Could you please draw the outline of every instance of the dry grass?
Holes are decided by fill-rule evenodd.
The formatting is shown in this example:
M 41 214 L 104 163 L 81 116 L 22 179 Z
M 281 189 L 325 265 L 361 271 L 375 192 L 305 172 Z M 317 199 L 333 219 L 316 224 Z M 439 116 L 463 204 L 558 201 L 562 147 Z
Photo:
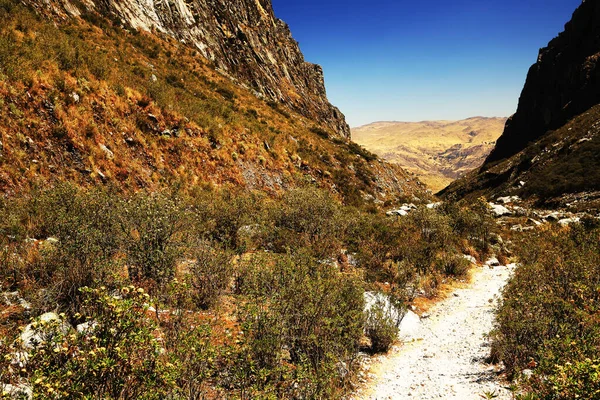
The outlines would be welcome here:
M 385 159 L 398 164 L 415 174 L 435 192 L 440 190 L 467 171 L 480 166 L 493 147 L 504 128 L 506 118 L 488 118 L 478 117 L 460 121 L 387 122 L 378 122 L 352 129 L 352 136 L 354 140 Z
M 38 16 L 13 0 L 1 0 L 0 11 L 4 23 L 0 29 L 0 127 L 3 146 L 0 162 L 0 189 L 6 192 L 16 191 L 35 182 L 66 180 L 88 185 L 107 181 L 123 189 L 156 188 L 173 185 L 187 187 L 202 184 L 230 184 L 273 193 L 313 181 L 323 188 L 353 188 L 340 195 L 352 202 L 364 195 L 380 191 L 369 177 L 379 169 L 388 169 L 364 154 L 359 154 L 344 140 L 329 140 L 312 121 L 261 100 L 216 71 L 194 50 L 173 40 L 146 33 L 128 32 L 94 15 L 57 25 Z M 419 193 L 419 187 L 413 181 L 403 184 L 408 193 Z M 393 179 L 388 178 L 381 189 L 391 194 Z M 398 168 L 394 172 L 403 182 L 407 178 Z

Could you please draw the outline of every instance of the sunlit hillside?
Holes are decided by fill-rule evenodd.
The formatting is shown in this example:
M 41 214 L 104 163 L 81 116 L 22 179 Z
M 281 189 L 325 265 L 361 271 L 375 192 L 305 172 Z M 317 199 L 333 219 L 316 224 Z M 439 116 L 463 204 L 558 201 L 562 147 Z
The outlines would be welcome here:
M 414 173 L 434 191 L 440 190 L 465 173 L 481 165 L 494 146 L 496 140 L 501 134 L 507 118 L 492 118 L 476 117 L 458 121 L 389 122 L 378 122 L 352 129 L 352 139 L 387 160 L 398 164 L 409 171 Z

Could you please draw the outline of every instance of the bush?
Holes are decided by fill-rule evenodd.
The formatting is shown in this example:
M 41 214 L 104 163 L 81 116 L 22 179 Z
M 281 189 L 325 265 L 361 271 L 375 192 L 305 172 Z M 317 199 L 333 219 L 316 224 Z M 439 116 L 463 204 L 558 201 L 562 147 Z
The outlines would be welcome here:
M 195 304 L 202 309 L 206 309 L 213 305 L 228 286 L 232 277 L 231 254 L 207 243 L 200 243 L 194 250 L 193 256 L 194 261 L 190 268 L 192 294 Z
M 517 246 L 522 264 L 504 291 L 504 299 L 497 312 L 497 322 L 493 334 L 492 353 L 495 358 L 504 362 L 510 376 L 518 376 L 519 371 L 536 366 L 534 376 L 523 384 L 524 389 L 544 399 L 597 398 L 597 387 L 587 381 L 598 375 L 592 360 L 600 359 L 600 322 L 597 311 L 600 307 L 600 230 L 595 228 L 587 229 L 582 226 L 574 226 L 567 230 L 551 230 L 531 234 Z
M 123 214 L 121 225 L 124 241 L 124 245 L 129 265 L 129 276 L 135 281 L 149 279 L 161 284 L 165 283 L 173 277 L 177 260 L 184 254 L 185 237 L 188 232 L 187 225 L 189 218 L 181 199 L 160 193 L 150 195 L 141 193 L 123 202 Z
M 374 305 L 367 311 L 365 326 L 365 333 L 371 342 L 371 350 L 376 353 L 387 352 L 393 343 L 397 340 L 398 334 L 398 330 L 401 320 L 400 316 L 394 319 L 394 312 L 390 305 L 380 299 L 378 299 Z
M 341 361 L 351 363 L 356 356 L 363 326 L 362 312 L 364 303 L 361 289 L 356 281 L 334 271 L 331 267 L 311 261 L 309 256 L 272 256 L 264 254 L 252 257 L 244 262 L 242 269 L 245 273 L 237 280 L 239 292 L 250 297 L 250 306 L 242 317 L 254 360 L 259 367 L 269 367 L 287 362 L 297 367 L 292 379 L 307 398 L 331 397 L 333 390 L 343 378 L 335 365 Z M 277 374 L 277 368 L 263 373 Z M 279 394 L 284 399 L 290 395 Z
M 26 272 L 28 276 L 47 288 L 46 295 L 42 301 L 51 306 L 56 302 L 65 307 L 77 307 L 79 303 L 79 288 L 85 286 L 94 286 L 99 283 L 107 284 L 112 281 L 109 267 L 119 247 L 117 231 L 117 207 L 110 193 L 101 189 L 82 191 L 68 184 L 62 184 L 53 189 L 45 191 L 30 199 L 28 206 L 32 233 L 36 233 L 44 238 L 51 237 L 40 245 L 40 257 L 37 262 L 30 264 Z
M 329 193 L 309 188 L 292 190 L 286 193 L 280 202 L 275 204 L 271 211 L 274 226 L 273 235 L 269 240 L 275 245 L 275 250 L 282 253 L 288 250 L 295 250 L 307 248 L 318 258 L 323 259 L 336 257 L 341 248 L 341 240 L 345 227 L 338 205 Z
M 84 299 L 81 314 L 69 315 L 69 319 L 80 322 L 87 321 L 88 327 L 85 331 L 64 330 L 64 314 L 63 321 L 35 322 L 35 332 L 43 332 L 47 340 L 41 343 L 32 351 L 24 368 L 14 374 L 29 381 L 36 398 L 67 398 L 162 399 L 174 388 L 173 366 L 160 356 L 159 341 L 154 336 L 156 326 L 145 314 L 148 298 L 143 292 L 131 287 L 121 290 L 122 299 L 118 299 L 105 289 L 82 289 Z

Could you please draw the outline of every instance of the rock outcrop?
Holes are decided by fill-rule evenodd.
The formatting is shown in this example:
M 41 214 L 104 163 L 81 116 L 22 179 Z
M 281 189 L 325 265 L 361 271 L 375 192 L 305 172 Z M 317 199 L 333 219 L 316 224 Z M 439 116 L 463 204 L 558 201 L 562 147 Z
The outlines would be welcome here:
M 169 35 L 195 48 L 219 70 L 255 92 L 258 96 L 285 106 L 328 127 L 339 135 L 348 138 L 351 133 L 342 113 L 327 100 L 322 67 L 306 62 L 286 23 L 275 17 L 270 0 L 85 0 L 81 2 L 68 0 L 22 0 L 46 14 L 50 13 L 63 18 L 80 15 L 84 12 L 96 12 L 121 22 L 125 26 L 147 31 L 153 31 Z
M 486 160 L 486 166 L 514 155 L 524 149 L 529 143 L 537 140 L 547 132 L 561 127 L 569 120 L 600 102 L 600 2 L 595 0 L 585 0 L 575 12 L 571 21 L 567 23 L 563 32 L 540 51 L 537 63 L 532 66 L 528 74 L 525 86 L 521 95 L 517 112 L 507 123 L 504 133 L 499 139 L 495 148 Z

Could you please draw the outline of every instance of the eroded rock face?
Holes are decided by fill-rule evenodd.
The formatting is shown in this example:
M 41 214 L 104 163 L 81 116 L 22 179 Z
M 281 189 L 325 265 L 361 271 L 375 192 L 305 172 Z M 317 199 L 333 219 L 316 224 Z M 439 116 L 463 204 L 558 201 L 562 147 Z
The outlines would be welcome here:
M 170 35 L 182 42 L 194 47 L 223 72 L 254 91 L 257 95 L 282 104 L 303 115 L 324 124 L 343 137 L 350 137 L 350 131 L 343 114 L 328 102 L 324 82 L 323 72 L 320 66 L 306 62 L 286 23 L 275 17 L 270 0 L 84 0 L 81 7 L 118 18 L 126 25 L 143 30 L 153 30 Z M 68 0 L 22 0 L 41 11 L 63 17 L 80 15 L 79 3 Z
M 547 47 L 540 50 L 538 61 L 530 69 L 525 86 L 521 95 L 517 112 L 507 123 L 505 130 L 494 149 L 486 161 L 487 164 L 513 156 L 525 148 L 527 144 L 538 139 L 548 131 L 561 127 L 571 118 L 582 113 L 600 102 L 600 1 L 586 0 L 575 12 L 572 19 L 565 27 L 565 31 L 549 43 Z

